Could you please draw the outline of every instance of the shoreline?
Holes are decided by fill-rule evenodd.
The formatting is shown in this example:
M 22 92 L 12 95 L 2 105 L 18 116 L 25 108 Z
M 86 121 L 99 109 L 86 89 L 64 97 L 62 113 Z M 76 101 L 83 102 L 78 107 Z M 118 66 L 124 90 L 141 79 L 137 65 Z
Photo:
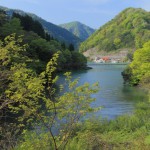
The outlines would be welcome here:
M 98 65 L 127 65 L 131 63 L 100 63 L 92 62 L 88 62 L 87 65 L 91 64 Z

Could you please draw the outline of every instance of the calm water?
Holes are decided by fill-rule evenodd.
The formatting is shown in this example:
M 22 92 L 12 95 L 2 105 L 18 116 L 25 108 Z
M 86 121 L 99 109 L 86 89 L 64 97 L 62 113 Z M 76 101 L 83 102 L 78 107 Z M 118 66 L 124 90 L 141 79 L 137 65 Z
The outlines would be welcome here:
M 96 116 L 100 116 L 103 118 L 113 119 L 118 116 L 123 114 L 132 113 L 134 110 L 135 106 L 138 101 L 146 99 L 146 94 L 142 91 L 134 87 L 132 87 L 123 84 L 123 79 L 121 75 L 121 73 L 127 65 L 114 65 L 105 64 L 107 65 L 95 64 L 89 64 L 87 65 L 91 67 L 94 68 L 86 71 L 78 71 L 71 73 L 74 78 L 80 77 L 80 84 L 82 84 L 85 82 L 93 83 L 95 82 L 99 82 L 100 87 L 100 91 L 96 94 L 93 96 L 96 97 L 96 101 L 91 105 L 96 106 L 103 106 L 103 109 L 102 109 L 95 114 Z

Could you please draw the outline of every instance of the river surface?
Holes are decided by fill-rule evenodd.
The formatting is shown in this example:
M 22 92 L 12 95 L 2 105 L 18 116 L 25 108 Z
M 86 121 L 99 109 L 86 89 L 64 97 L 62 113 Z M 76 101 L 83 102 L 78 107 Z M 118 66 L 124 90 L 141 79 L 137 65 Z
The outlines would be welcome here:
M 100 91 L 97 94 L 93 95 L 96 99 L 96 101 L 91 105 L 95 107 L 102 106 L 104 107 L 99 111 L 95 113 L 96 117 L 106 118 L 110 120 L 115 118 L 120 115 L 125 114 L 130 114 L 134 112 L 134 110 L 136 103 L 145 99 L 146 99 L 146 93 L 145 93 L 136 87 L 131 87 L 128 85 L 124 85 L 124 83 L 123 79 L 121 75 L 121 72 L 125 69 L 126 65 L 112 64 L 88 64 L 88 66 L 94 68 L 89 70 L 83 71 L 74 71 L 72 74 L 73 78 L 77 78 L 80 77 L 80 84 L 87 82 L 91 83 L 91 84 L 95 82 L 99 82 L 100 87 Z

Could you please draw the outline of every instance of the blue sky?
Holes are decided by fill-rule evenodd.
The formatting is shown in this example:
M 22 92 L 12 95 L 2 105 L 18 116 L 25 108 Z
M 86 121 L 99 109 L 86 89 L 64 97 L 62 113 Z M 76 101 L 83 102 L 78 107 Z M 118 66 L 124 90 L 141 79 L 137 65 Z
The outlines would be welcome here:
M 142 8 L 148 11 L 150 11 L 150 0 L 0 0 L 0 4 L 1 6 L 5 6 L 10 8 L 19 9 L 29 12 L 34 13 L 39 16 L 46 20 L 55 24 L 60 24 L 73 21 L 79 21 L 93 28 L 98 28 L 114 17 L 120 12 L 126 8 L 129 7 Z

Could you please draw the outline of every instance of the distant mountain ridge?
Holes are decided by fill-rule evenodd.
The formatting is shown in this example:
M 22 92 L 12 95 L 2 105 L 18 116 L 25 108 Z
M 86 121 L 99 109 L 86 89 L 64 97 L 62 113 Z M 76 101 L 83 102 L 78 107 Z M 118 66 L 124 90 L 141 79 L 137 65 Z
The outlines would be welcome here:
M 139 48 L 146 42 L 150 40 L 150 12 L 148 12 L 140 8 L 127 8 L 120 13 L 113 19 L 100 28 L 85 41 L 80 45 L 80 51 L 83 52 L 88 51 L 88 50 L 92 52 L 92 49 L 97 52 L 105 51 L 108 52 L 126 48 L 127 49 L 135 49 Z
M 10 16 L 14 13 L 12 12 L 19 13 L 21 15 L 28 15 L 32 17 L 34 19 L 40 22 L 45 30 L 52 36 L 58 40 L 62 42 L 65 42 L 67 44 L 71 44 L 71 43 L 75 45 L 75 47 L 78 47 L 79 43 L 80 45 L 81 40 L 77 37 L 67 30 L 45 20 L 40 17 L 39 17 L 36 15 L 31 13 L 25 12 L 21 10 L 15 9 L 11 9 L 1 6 L 0 5 L 0 10 L 4 10 L 7 14 L 9 16 Z
M 75 22 L 64 23 L 66 24 L 62 24 L 58 25 L 65 29 L 72 33 L 83 41 L 85 40 L 95 32 L 95 29 L 92 29 L 92 28 L 77 21 L 73 21 Z

